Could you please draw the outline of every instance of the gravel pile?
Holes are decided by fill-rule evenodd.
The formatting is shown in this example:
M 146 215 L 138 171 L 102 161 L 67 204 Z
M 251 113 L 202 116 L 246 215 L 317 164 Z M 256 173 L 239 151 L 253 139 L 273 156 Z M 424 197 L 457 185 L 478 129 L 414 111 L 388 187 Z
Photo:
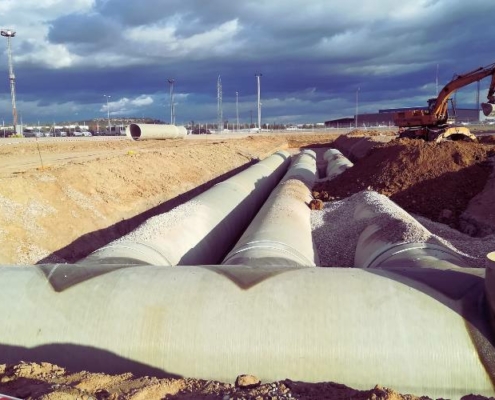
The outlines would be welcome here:
M 191 200 L 176 207 L 169 211 L 150 218 L 137 228 L 126 235 L 116 239 L 113 243 L 117 243 L 125 241 L 135 241 L 146 242 L 169 237 L 172 240 L 181 239 L 176 237 L 176 231 L 180 226 L 187 225 L 189 221 L 198 221 L 192 218 L 198 214 L 208 212 L 205 208 L 202 203 L 196 200 Z M 190 229 L 195 229 L 191 225 Z
M 366 190 L 357 193 L 345 199 L 326 203 L 322 210 L 312 211 L 311 216 L 312 231 L 316 249 L 319 255 L 321 266 L 330 267 L 354 267 L 354 255 L 359 236 L 366 227 L 371 224 L 380 224 L 387 239 L 392 242 L 418 242 L 442 244 L 451 249 L 462 257 L 466 262 L 466 267 L 486 267 L 486 254 L 495 250 L 495 234 L 481 239 L 471 237 L 454 230 L 443 224 L 433 222 L 423 217 L 410 215 L 386 197 L 375 192 Z M 365 207 L 374 213 L 379 213 L 378 217 L 355 219 L 356 207 Z

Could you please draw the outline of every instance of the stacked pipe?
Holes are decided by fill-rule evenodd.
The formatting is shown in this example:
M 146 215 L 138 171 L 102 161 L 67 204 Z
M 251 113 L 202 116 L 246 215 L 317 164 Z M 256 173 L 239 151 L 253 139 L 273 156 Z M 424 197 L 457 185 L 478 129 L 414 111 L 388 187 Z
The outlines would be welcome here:
M 174 215 L 180 215 L 167 225 L 161 222 L 162 216 L 153 217 L 129 234 L 97 250 L 79 263 L 110 264 L 193 265 L 218 264 L 232 247 L 286 171 L 290 162 L 290 154 L 284 151 L 279 151 L 242 172 L 220 183 L 181 206 Z
M 316 155 L 314 151 L 306 150 L 294 159 L 292 165 L 280 184 L 275 189 L 244 233 L 232 251 L 227 255 L 222 264 L 231 265 L 267 266 L 271 265 L 282 266 L 315 266 L 317 262 L 317 257 L 312 240 L 309 203 L 312 199 L 311 190 L 316 178 Z

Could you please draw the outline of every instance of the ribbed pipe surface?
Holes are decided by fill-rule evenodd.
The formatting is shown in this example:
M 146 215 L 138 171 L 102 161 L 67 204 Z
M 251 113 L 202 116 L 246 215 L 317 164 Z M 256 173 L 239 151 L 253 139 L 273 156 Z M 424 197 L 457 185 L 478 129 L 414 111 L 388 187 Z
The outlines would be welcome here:
M 126 136 L 127 136 L 134 140 L 159 139 L 167 139 L 182 138 L 187 135 L 187 130 L 184 126 L 180 126 L 161 124 L 137 124 L 133 123 L 126 127 Z
M 221 183 L 220 183 L 176 209 L 173 220 L 164 224 L 156 223 L 151 219 L 129 234 L 97 250 L 79 263 L 99 263 L 168 265 L 193 265 L 218 264 L 232 247 L 286 171 L 290 162 L 290 154 L 284 151 L 280 151 Z M 155 219 L 163 218 L 158 215 Z
M 483 324 L 484 308 L 479 300 L 483 293 L 483 270 L 454 269 L 447 271 L 424 269 L 381 270 L 363 269 L 224 266 L 176 268 L 161 266 L 126 267 L 115 265 L 48 265 L 27 267 L 0 267 L 0 314 L 5 322 L 0 330 L 0 363 L 15 363 L 21 360 L 52 362 L 68 369 L 164 376 L 184 376 L 233 382 L 238 374 L 251 373 L 266 381 L 286 379 L 311 382 L 332 381 L 360 389 L 368 389 L 378 383 L 405 393 L 454 399 L 472 393 L 493 397 L 494 391 L 489 375 L 494 373 L 495 353 Z
M 275 189 L 230 253 L 225 258 L 221 264 L 236 265 L 263 266 L 315 266 L 317 262 L 317 255 L 313 246 L 310 218 L 310 209 L 308 205 L 312 198 L 310 191 L 316 179 L 316 153 L 310 150 L 304 150 L 294 161 L 279 185 Z

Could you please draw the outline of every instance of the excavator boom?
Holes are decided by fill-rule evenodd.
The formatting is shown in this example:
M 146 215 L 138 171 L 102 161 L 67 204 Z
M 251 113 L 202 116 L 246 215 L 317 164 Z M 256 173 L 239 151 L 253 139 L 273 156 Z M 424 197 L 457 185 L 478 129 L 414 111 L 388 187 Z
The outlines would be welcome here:
M 491 81 L 487 97 L 488 102 L 482 104 L 482 109 L 485 116 L 490 117 L 495 117 L 495 63 L 485 67 L 481 67 L 465 74 L 455 76 L 448 84 L 443 87 L 436 99 L 430 99 L 428 108 L 407 110 L 399 112 L 394 115 L 394 122 L 400 129 L 402 137 L 416 137 L 428 140 L 438 140 L 438 138 L 447 137 L 458 139 L 463 138 L 471 140 L 475 139 L 473 135 L 458 134 L 450 135 L 444 135 L 449 128 L 447 127 L 448 113 L 448 102 L 452 93 L 461 88 L 491 75 Z

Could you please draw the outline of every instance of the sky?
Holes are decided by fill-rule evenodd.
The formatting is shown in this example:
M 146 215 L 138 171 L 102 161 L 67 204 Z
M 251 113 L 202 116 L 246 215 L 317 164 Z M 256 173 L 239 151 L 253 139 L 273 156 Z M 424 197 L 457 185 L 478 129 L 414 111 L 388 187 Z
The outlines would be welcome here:
M 25 124 L 81 120 L 97 118 L 148 117 L 170 122 L 170 79 L 174 79 L 174 91 L 176 124 L 217 122 L 217 78 L 221 76 L 223 119 L 235 123 L 237 108 L 241 124 L 257 120 L 257 83 L 255 74 L 260 73 L 262 123 L 315 123 L 360 113 L 373 113 L 380 109 L 423 105 L 457 74 L 461 74 L 495 62 L 495 0 L 485 0 L 257 0 L 0 0 L 0 28 L 14 30 L 16 35 L 11 41 L 17 96 L 17 109 Z M 7 38 L 0 39 L 0 120 L 12 124 L 12 113 L 8 67 Z M 473 84 L 459 91 L 455 97 L 459 106 L 475 109 L 477 86 Z M 481 99 L 486 98 L 487 79 L 481 82 Z

